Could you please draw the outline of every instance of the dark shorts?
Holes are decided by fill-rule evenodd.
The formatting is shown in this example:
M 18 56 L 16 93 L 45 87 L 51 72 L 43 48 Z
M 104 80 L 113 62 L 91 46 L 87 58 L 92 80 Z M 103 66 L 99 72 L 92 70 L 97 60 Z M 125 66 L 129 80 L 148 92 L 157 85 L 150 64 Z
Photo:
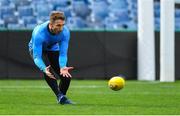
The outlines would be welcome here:
M 51 65 L 51 66 L 56 73 L 60 73 L 59 60 L 59 51 L 43 51 L 42 56 L 42 58 L 46 66 Z M 32 59 L 33 59 L 33 50 L 29 50 L 29 53 Z

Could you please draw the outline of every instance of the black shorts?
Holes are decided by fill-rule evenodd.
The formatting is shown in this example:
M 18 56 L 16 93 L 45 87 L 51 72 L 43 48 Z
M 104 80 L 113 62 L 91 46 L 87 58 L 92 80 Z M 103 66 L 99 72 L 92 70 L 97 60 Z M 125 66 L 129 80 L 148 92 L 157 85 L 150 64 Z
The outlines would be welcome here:
M 59 51 L 43 51 L 42 56 L 42 58 L 46 66 L 52 65 L 51 66 L 56 73 L 59 74 L 60 73 L 59 60 Z M 31 50 L 29 50 L 30 55 L 33 60 L 33 51 Z
M 60 73 L 59 60 L 59 51 L 44 51 L 42 55 L 44 57 L 42 57 L 45 64 L 47 66 L 51 65 L 51 66 L 55 72 L 59 74 Z

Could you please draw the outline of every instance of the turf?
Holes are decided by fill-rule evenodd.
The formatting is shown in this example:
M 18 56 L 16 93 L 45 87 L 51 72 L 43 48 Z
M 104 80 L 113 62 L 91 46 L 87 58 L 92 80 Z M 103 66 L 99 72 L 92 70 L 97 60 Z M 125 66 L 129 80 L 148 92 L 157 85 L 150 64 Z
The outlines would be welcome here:
M 72 114 L 93 115 L 116 115 L 114 114 L 123 115 L 127 114 L 130 115 L 132 114 L 135 115 L 155 114 L 160 115 L 180 115 L 180 80 L 173 83 L 161 83 L 157 81 L 152 82 L 140 81 L 126 81 L 126 87 L 119 91 L 113 91 L 108 88 L 106 80 L 72 80 L 72 82 L 67 95 L 71 100 L 77 103 L 76 105 L 61 105 L 56 103 L 56 99 L 52 92 L 45 82 L 44 80 L 0 80 L 0 115 L 12 115 L 10 114 L 18 115 L 28 115 L 26 114 L 35 115 L 46 115 L 44 114 L 53 115 L 68 115 Z

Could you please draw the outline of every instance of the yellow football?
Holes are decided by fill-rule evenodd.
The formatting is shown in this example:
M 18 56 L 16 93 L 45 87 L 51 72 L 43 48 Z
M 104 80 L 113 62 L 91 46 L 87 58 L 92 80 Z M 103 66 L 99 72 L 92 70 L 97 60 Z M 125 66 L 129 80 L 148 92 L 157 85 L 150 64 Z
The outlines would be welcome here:
M 110 88 L 115 91 L 117 91 L 121 89 L 125 86 L 125 82 L 124 78 L 119 76 L 114 76 L 116 77 L 112 77 L 108 82 L 108 84 L 109 88 Z

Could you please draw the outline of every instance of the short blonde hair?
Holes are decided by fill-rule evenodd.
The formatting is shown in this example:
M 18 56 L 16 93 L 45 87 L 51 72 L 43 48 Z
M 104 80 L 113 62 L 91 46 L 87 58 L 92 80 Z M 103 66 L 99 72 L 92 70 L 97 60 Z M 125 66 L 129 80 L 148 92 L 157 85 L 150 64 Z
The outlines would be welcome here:
M 60 19 L 64 21 L 65 19 L 65 17 L 64 12 L 58 11 L 52 11 L 50 14 L 50 22 L 53 23 L 57 20 Z

